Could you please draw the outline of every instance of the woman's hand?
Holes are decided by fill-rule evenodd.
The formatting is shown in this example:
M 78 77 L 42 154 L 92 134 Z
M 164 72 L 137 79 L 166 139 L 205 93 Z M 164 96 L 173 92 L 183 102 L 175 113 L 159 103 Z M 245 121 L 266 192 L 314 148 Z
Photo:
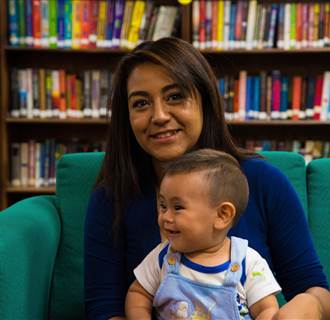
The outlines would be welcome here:
M 308 293 L 303 293 L 296 296 L 286 304 L 277 312 L 273 318 L 275 320 L 298 319 L 303 320 L 301 319 L 317 320 L 322 319 L 322 308 L 319 299 L 313 295 Z

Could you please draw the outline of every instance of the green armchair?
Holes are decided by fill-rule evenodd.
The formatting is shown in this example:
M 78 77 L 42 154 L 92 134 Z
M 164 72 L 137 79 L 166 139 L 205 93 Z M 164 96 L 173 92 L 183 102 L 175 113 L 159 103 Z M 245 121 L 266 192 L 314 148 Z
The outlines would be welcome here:
M 103 158 L 103 153 L 66 154 L 59 162 L 57 168 L 57 183 L 56 196 L 37 196 L 19 202 L 0 213 L 0 319 L 82 319 L 84 315 L 83 292 L 83 232 L 84 218 L 89 196 L 93 188 L 93 184 L 100 169 Z M 328 230 L 330 226 L 330 159 L 313 160 L 306 168 L 303 158 L 298 154 L 287 152 L 264 152 L 264 156 L 287 175 L 297 190 L 307 214 L 309 223 L 320 258 L 330 280 L 330 252 L 328 248 L 330 241 L 330 234 Z

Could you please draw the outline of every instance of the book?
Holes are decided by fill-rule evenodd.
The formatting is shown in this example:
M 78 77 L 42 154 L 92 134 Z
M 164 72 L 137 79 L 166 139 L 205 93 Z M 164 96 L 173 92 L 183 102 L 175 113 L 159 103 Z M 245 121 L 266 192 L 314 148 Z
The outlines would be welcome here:
M 65 48 L 71 48 L 72 46 L 72 4 L 71 0 L 64 0 L 64 45 Z
M 127 44 L 130 49 L 134 48 L 137 44 L 139 39 L 139 31 L 143 16 L 145 8 L 145 2 L 143 1 L 138 0 L 134 2 L 134 5 L 131 20 L 129 29 L 128 34 L 128 40 Z M 154 37 L 153 40 L 155 40 Z
M 116 0 L 115 3 L 114 22 L 113 31 L 112 46 L 119 49 L 120 45 L 121 35 L 121 31 L 123 23 L 124 10 L 125 4 L 124 0 Z M 152 9 L 153 3 L 149 0 L 146 5 L 147 7 Z M 149 21 L 150 17 L 148 15 L 147 21 Z M 150 11 L 150 15 L 151 13 L 153 11 Z M 147 25 L 146 21 L 145 23 Z M 144 38 L 145 37 L 141 38 L 144 39 Z
M 20 155 L 20 144 L 18 143 L 11 143 L 10 146 L 10 182 L 13 187 L 17 187 L 21 186 L 21 167 L 20 162 L 21 164 Z
M 33 27 L 32 8 L 32 0 L 25 0 L 25 25 L 26 23 L 25 32 L 26 32 L 25 37 L 25 43 L 28 47 L 32 47 L 33 45 Z
M 99 13 L 97 27 L 97 47 L 104 47 L 105 45 L 105 38 L 106 26 L 107 8 L 107 4 L 106 0 L 100 0 L 99 3 Z
M 10 45 L 14 46 L 18 46 L 20 44 L 19 21 L 18 2 L 13 0 L 9 0 L 8 3 L 8 12 L 9 26 L 8 24 L 9 30 L 9 41 Z
M 173 30 L 178 8 L 175 6 L 160 6 L 158 17 L 155 27 L 153 38 L 154 41 L 164 37 L 168 37 L 171 36 Z
M 19 99 L 20 101 L 19 90 L 20 90 L 19 85 L 19 77 L 18 72 L 19 72 L 17 68 L 12 68 L 10 72 L 10 95 L 11 99 L 10 104 L 11 108 L 10 109 L 10 114 L 11 116 L 16 118 L 20 116 L 20 104 Z
M 124 48 L 128 47 L 128 36 L 131 18 L 132 15 L 134 2 L 129 0 L 127 1 L 125 1 L 124 13 L 122 27 L 120 37 L 120 46 Z
M 49 6 L 47 1 L 45 0 L 41 0 L 41 47 L 48 47 L 49 45 Z
M 301 102 L 301 97 L 302 81 L 302 77 L 300 76 L 293 76 L 292 85 L 292 89 L 293 93 L 292 98 L 292 120 L 299 120 L 300 116 Z
M 329 120 L 328 119 L 328 113 L 330 97 L 330 71 L 325 71 L 323 75 L 323 83 L 321 101 L 320 120 L 323 121 Z
M 56 48 L 57 46 L 57 1 L 50 1 L 48 2 L 49 8 L 49 47 L 52 48 Z M 76 1 L 78 0 L 74 0 Z
M 82 30 L 82 16 L 83 10 L 82 1 L 80 0 L 76 0 L 72 2 L 72 48 L 77 49 L 81 48 Z
M 65 38 L 65 1 L 63 0 L 58 0 L 57 3 L 57 47 L 62 48 L 64 48 Z

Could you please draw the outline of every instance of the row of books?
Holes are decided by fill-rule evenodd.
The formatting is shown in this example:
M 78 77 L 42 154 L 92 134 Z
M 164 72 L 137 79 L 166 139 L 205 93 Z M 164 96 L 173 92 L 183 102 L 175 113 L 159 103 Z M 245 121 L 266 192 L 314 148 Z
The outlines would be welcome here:
M 10 115 L 14 117 L 33 118 L 64 118 L 68 117 L 75 118 L 90 117 L 94 118 L 105 117 L 108 113 L 108 102 L 110 94 L 112 73 L 108 70 L 86 70 L 78 72 L 72 72 L 62 69 L 58 70 L 44 69 L 31 69 L 33 68 L 22 69 L 12 68 L 10 74 L 10 90 L 11 94 Z
M 278 1 L 269 2 L 253 0 L 248 1 L 244 0 L 231 1 L 227 0 L 221 0 L 217 1 L 209 0 L 200 0 L 198 1 L 193 1 L 192 14 L 192 31 L 193 45 L 197 48 L 202 49 L 224 50 L 241 48 L 248 49 L 278 48 L 287 49 L 298 49 L 310 47 L 326 47 L 330 45 L 330 2 L 313 1 L 309 2 L 288 2 L 278 3 Z
M 140 42 L 144 40 L 156 40 L 160 38 L 177 34 L 179 23 L 179 8 L 175 6 L 156 6 L 153 0 L 144 1 L 140 0 L 135 1 L 113 0 L 8 0 L 9 24 L 9 43 L 13 46 L 19 46 L 61 48 L 93 48 L 97 47 L 106 48 L 133 48 Z
M 32 140 L 26 142 L 14 143 L 10 144 L 10 185 L 17 187 L 38 187 L 55 185 L 56 181 L 56 163 L 61 156 L 65 153 L 87 152 L 104 151 L 106 146 L 102 142 L 98 143 L 85 142 L 77 140 L 67 143 L 63 143 L 57 142 L 53 139 L 46 139 L 45 141 L 39 142 Z
M 295 120 L 311 119 L 324 121 L 330 119 L 330 72 L 326 71 L 322 74 L 304 76 L 283 74 L 278 70 L 274 70 L 270 72 L 262 71 L 258 74 L 248 74 L 246 70 L 242 70 L 237 77 L 231 75 L 222 77 L 218 80 L 220 92 L 224 99 L 225 115 L 228 120 L 240 119 L 241 120 L 248 120 L 252 119 L 265 120 L 269 119 L 280 120 L 290 119 Z
M 77 140 L 67 143 L 62 143 L 58 142 L 53 139 L 46 139 L 45 141 L 39 142 L 32 140 L 24 142 L 15 142 L 10 145 L 10 175 L 9 179 L 12 186 L 19 187 L 39 187 L 52 186 L 56 184 L 56 164 L 62 155 L 67 153 L 105 151 L 105 142 L 85 142 Z M 313 159 L 324 157 L 330 157 L 330 141 L 315 141 L 311 140 L 301 141 L 296 140 L 290 141 L 286 141 L 264 140 L 260 141 L 254 140 L 247 140 L 244 146 L 248 149 L 256 151 L 272 151 L 276 150 L 297 152 L 303 155 L 307 163 Z
M 288 140 L 284 141 L 272 140 L 246 140 L 245 147 L 250 150 L 259 151 L 291 151 L 299 153 L 304 156 L 306 163 L 310 162 L 311 160 L 321 158 L 330 157 L 330 141 L 310 140 L 301 141 L 297 140 Z

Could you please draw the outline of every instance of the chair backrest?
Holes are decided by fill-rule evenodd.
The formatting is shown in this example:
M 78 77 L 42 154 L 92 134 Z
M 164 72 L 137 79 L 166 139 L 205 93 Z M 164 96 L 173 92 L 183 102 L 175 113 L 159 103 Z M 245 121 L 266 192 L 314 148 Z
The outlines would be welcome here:
M 330 226 L 330 158 L 323 158 L 325 159 L 313 160 L 307 167 L 308 182 L 307 186 L 308 192 L 309 224 L 317 251 L 328 278 L 330 282 L 330 252 L 329 248 L 330 242 L 330 232 L 329 234 Z
M 53 284 L 51 294 L 50 319 L 83 319 L 83 233 L 84 219 L 89 197 L 102 163 L 104 154 L 102 153 L 82 153 L 80 154 L 69 154 L 62 157 L 57 166 L 57 188 L 56 193 L 61 222 L 61 239 L 55 265 Z M 306 185 L 305 164 L 303 158 L 297 154 L 286 152 L 264 152 L 266 159 L 278 167 L 287 175 L 294 185 L 300 196 L 305 207 L 307 207 L 306 202 Z
M 57 181 L 56 192 L 57 204 L 61 221 L 61 237 L 60 244 L 55 264 L 53 283 L 51 292 L 50 315 L 51 319 L 84 319 L 83 296 L 83 239 L 84 219 L 89 197 L 91 193 L 103 160 L 103 153 L 94 153 L 68 154 L 60 159 L 57 166 Z

